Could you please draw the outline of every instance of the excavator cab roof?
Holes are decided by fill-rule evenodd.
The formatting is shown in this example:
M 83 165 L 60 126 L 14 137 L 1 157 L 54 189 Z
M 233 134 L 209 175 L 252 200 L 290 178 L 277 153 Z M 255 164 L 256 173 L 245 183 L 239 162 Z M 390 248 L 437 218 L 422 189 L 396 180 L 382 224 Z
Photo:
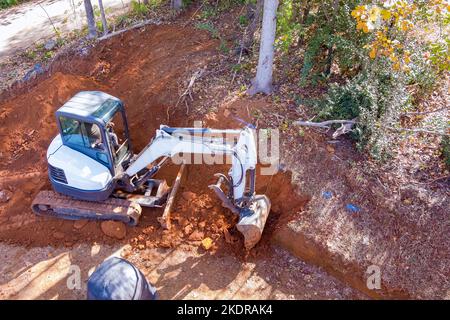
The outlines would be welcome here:
M 121 100 L 104 92 L 98 91 L 81 91 L 75 95 L 57 110 L 57 115 L 70 116 L 77 118 L 89 119 L 95 122 L 102 122 L 107 123 L 112 118 L 119 108 L 121 108 L 122 104 Z

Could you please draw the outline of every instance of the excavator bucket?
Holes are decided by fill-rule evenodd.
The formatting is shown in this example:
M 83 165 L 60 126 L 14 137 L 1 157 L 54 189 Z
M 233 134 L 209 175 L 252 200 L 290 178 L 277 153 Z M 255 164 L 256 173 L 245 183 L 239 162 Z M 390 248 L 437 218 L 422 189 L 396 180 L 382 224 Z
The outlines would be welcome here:
M 265 195 L 256 195 L 254 201 L 247 212 L 241 214 L 240 220 L 237 225 L 237 229 L 243 234 L 244 238 L 244 245 L 247 250 L 249 250 L 257 244 L 261 238 L 264 227 L 268 216 L 270 211 L 271 205 L 269 198 Z

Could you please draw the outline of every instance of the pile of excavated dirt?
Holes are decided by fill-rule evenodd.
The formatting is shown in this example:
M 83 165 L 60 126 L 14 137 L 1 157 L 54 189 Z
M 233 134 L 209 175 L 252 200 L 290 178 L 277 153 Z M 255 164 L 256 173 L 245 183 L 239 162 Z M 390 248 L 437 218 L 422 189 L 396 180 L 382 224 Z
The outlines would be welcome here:
M 193 126 L 192 120 L 187 116 L 184 105 L 174 109 L 181 91 L 183 83 L 194 71 L 204 67 L 212 59 L 216 58 L 217 42 L 204 33 L 177 25 L 149 26 L 140 32 L 128 32 L 100 43 L 87 55 L 81 55 L 68 60 L 63 57 L 52 65 L 50 74 L 42 76 L 36 84 L 20 90 L 21 94 L 2 102 L 0 114 L 0 151 L 0 190 L 7 190 L 12 195 L 8 202 L 0 204 L 0 241 L 29 246 L 43 246 L 47 245 L 72 247 L 81 242 L 98 242 L 108 244 L 129 243 L 136 249 L 163 247 L 172 247 L 184 241 L 200 245 L 202 239 L 209 237 L 213 242 L 210 251 L 243 254 L 243 238 L 234 227 L 237 218 L 222 205 L 207 185 L 215 182 L 214 172 L 228 172 L 228 165 L 189 165 L 185 173 L 184 183 L 179 191 L 172 215 L 173 227 L 170 231 L 162 229 L 156 219 L 163 211 L 159 209 L 144 209 L 140 224 L 136 227 L 114 232 L 104 226 L 102 231 L 100 222 L 76 222 L 37 217 L 32 212 L 29 205 L 38 191 L 51 188 L 47 177 L 46 150 L 51 140 L 57 133 L 54 115 L 55 110 L 77 92 L 83 90 L 102 90 L 120 98 L 125 102 L 134 151 L 139 152 L 150 140 L 161 123 L 176 126 Z M 296 210 L 302 207 L 307 200 L 296 195 L 288 175 L 280 173 L 272 177 L 262 176 L 257 179 L 258 192 L 267 194 L 271 199 L 273 208 L 262 241 L 251 254 L 268 253 L 270 236 L 283 211 Z M 235 128 L 240 126 L 225 115 L 204 118 L 206 125 L 219 128 Z M 170 164 L 156 176 L 172 183 L 180 167 Z M 169 124 L 167 122 L 167 107 L 172 107 Z M 257 101 L 254 107 L 258 108 L 265 104 Z

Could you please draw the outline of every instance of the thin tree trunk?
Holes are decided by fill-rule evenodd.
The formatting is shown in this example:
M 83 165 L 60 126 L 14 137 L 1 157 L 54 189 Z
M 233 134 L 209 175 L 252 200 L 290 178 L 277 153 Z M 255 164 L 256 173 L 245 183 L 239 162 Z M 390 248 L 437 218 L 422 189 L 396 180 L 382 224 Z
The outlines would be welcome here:
M 100 12 L 101 13 L 101 17 L 103 29 L 103 35 L 106 35 L 108 33 L 108 29 L 107 22 L 103 5 L 103 0 L 98 0 Z
M 274 44 L 276 32 L 276 15 L 279 2 L 276 0 L 264 0 L 263 22 L 262 27 L 261 40 L 258 64 L 256 76 L 253 81 L 251 87 L 248 91 L 248 94 L 253 95 L 260 92 L 267 94 L 272 93 L 273 57 L 274 59 Z
M 248 52 L 250 52 L 253 45 L 255 32 L 258 28 L 260 21 L 262 8 L 263 4 L 263 0 L 257 0 L 256 6 L 254 10 L 255 10 L 252 21 L 251 22 L 245 35 L 243 43 L 243 48 Z
M 331 73 L 331 69 L 333 60 L 334 52 L 333 45 L 329 45 L 328 48 L 328 52 L 326 66 L 325 75 L 327 76 Z M 334 0 L 333 7 L 333 19 L 332 17 L 333 22 L 332 24 L 333 26 L 336 22 L 336 18 L 338 13 L 339 7 L 339 0 Z M 334 33 L 334 29 L 333 27 L 332 33 Z
M 290 20 L 291 23 L 296 23 L 298 20 L 300 12 L 300 0 L 293 0 L 292 3 L 292 14 Z
M 96 38 L 97 36 L 97 30 L 96 28 L 94 14 L 92 5 L 90 0 L 84 0 L 84 3 L 86 14 L 88 25 L 88 37 L 89 39 Z
M 301 20 L 301 23 L 304 24 L 306 23 L 307 18 L 308 18 L 311 6 L 310 1 L 307 1 L 307 2 L 304 8 L 303 13 Z
M 180 10 L 182 8 L 183 2 L 182 0 L 171 0 L 171 5 L 172 9 L 176 10 Z

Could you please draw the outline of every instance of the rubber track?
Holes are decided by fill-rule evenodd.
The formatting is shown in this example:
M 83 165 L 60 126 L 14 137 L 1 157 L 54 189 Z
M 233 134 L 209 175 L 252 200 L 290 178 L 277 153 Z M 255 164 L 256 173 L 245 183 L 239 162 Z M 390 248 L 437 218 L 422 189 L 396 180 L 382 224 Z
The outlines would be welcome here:
M 72 220 L 86 219 L 91 220 L 114 220 L 123 222 L 134 226 L 138 223 L 142 210 L 139 204 L 133 202 L 125 199 L 111 198 L 104 201 L 98 202 L 79 200 L 58 193 L 53 191 L 40 191 L 35 198 L 32 204 L 32 209 L 37 215 L 44 216 L 54 217 Z M 50 207 L 48 210 L 41 210 L 42 205 Z

